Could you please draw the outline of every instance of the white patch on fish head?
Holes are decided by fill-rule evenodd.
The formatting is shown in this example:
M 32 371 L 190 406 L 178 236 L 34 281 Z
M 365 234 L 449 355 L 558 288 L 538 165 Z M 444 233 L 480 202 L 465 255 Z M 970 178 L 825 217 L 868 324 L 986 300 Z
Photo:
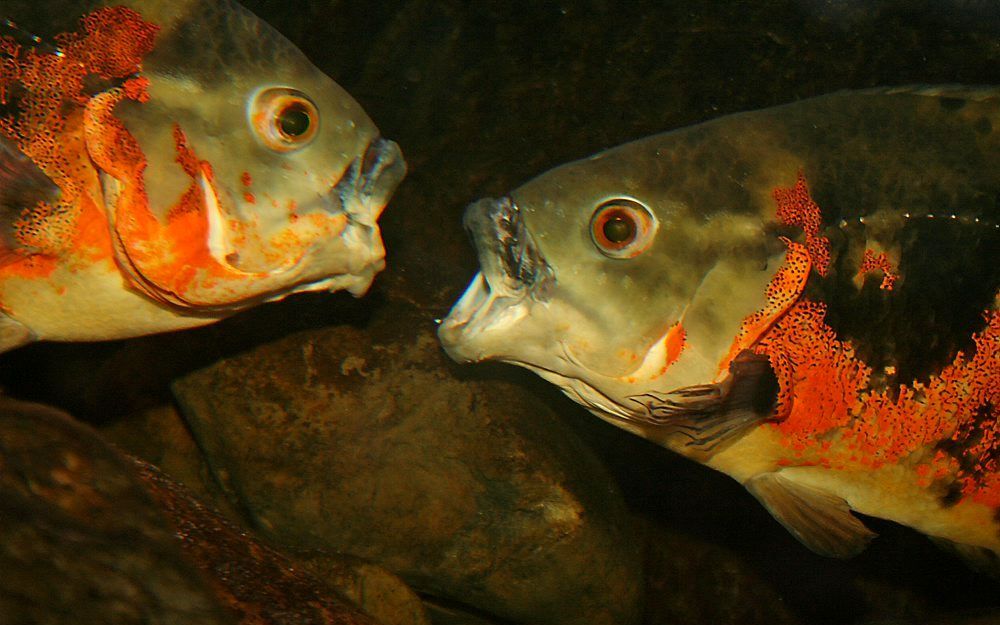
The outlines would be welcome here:
M 379 137 L 379 131 L 354 99 L 312 64 L 290 42 L 237 4 L 193 1 L 185 3 L 183 19 L 173 15 L 157 38 L 157 44 L 144 63 L 142 75 L 150 80 L 148 103 L 122 102 L 115 112 L 139 142 L 148 162 L 144 178 L 151 209 L 162 222 L 193 181 L 178 162 L 174 126 L 180 128 L 195 158 L 208 164 L 210 175 L 196 181 L 204 192 L 207 206 L 213 201 L 219 219 L 209 243 L 214 257 L 221 263 L 246 274 L 285 274 L 288 281 L 273 292 L 272 300 L 294 291 L 346 288 L 358 296 L 367 290 L 375 274 L 384 267 L 384 249 L 377 220 L 406 169 L 397 145 Z M 278 145 L 264 130 L 280 128 L 280 117 L 291 111 L 307 124 L 306 133 Z

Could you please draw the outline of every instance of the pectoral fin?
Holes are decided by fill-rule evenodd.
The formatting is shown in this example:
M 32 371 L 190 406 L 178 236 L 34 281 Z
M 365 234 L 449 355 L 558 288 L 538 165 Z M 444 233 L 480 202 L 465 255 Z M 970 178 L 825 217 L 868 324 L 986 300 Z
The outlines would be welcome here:
M 747 488 L 768 510 L 773 516 L 801 542 L 814 552 L 828 557 L 845 558 L 852 557 L 863 551 L 876 535 L 854 516 L 845 500 L 823 490 L 797 483 L 777 473 L 768 473 L 753 477 L 744 484 Z
M 712 454 L 740 437 L 746 430 L 767 420 L 773 411 L 778 389 L 777 380 L 767 358 L 745 349 L 730 363 L 728 376 L 722 382 L 681 388 L 667 393 L 649 393 L 629 398 L 643 409 L 630 419 L 648 428 L 658 428 L 683 434 L 691 440 L 686 444 L 695 453 Z

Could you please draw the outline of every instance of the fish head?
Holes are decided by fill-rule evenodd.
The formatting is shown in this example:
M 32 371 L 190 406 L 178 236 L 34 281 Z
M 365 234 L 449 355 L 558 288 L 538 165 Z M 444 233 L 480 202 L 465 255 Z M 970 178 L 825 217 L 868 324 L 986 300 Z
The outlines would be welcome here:
M 744 317 L 762 306 L 764 289 L 782 255 L 766 234 L 764 200 L 748 202 L 732 183 L 718 184 L 672 151 L 669 134 L 633 143 L 551 170 L 500 199 L 481 200 L 468 207 L 463 219 L 479 254 L 481 269 L 438 329 L 447 354 L 460 362 L 499 360 L 527 367 L 558 386 L 574 400 L 623 428 L 649 435 L 638 418 L 642 395 L 713 383 Z
M 143 60 L 141 75 L 148 80 L 146 101 L 125 100 L 113 112 L 136 139 L 146 159 L 143 181 L 150 209 L 162 223 L 178 210 L 178 201 L 191 189 L 204 196 L 201 203 L 217 212 L 215 227 L 208 233 L 212 257 L 235 274 L 248 276 L 247 289 L 234 295 L 232 289 L 213 302 L 210 293 L 198 301 L 200 307 L 243 305 L 252 300 L 277 299 L 291 292 L 346 289 L 358 296 L 366 291 L 384 263 L 384 251 L 377 219 L 406 171 L 398 145 L 380 136 L 378 129 L 359 104 L 282 35 L 236 3 L 225 0 L 186 0 L 178 2 L 132 1 L 131 6 L 159 28 L 154 49 Z

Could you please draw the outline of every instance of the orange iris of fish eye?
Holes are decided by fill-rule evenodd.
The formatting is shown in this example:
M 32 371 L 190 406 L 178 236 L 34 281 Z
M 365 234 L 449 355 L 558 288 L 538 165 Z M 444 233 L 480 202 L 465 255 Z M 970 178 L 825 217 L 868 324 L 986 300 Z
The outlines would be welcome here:
M 633 200 L 625 199 L 615 199 L 602 204 L 594 211 L 590 224 L 590 233 L 595 246 L 605 255 L 614 258 L 631 258 L 645 251 L 652 241 L 655 228 L 655 221 L 648 208 Z
M 264 145 L 275 151 L 286 152 L 300 149 L 309 143 L 316 135 L 319 125 L 319 114 L 317 108 L 306 95 L 296 90 L 285 88 L 270 88 L 259 93 L 254 100 L 251 116 L 253 130 Z

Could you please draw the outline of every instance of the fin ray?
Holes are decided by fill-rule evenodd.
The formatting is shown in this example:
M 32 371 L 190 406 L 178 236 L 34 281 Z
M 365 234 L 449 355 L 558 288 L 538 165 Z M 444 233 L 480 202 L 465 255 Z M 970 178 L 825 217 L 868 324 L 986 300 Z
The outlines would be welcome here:
M 853 557 L 864 550 L 876 534 L 869 529 L 853 514 L 845 500 L 823 490 L 799 484 L 777 473 L 767 473 L 753 477 L 745 483 L 746 487 L 790 533 L 811 550 L 826 557 L 845 558 Z
M 654 427 L 683 434 L 690 439 L 686 445 L 695 453 L 710 454 L 718 451 L 736 440 L 749 429 L 767 420 L 772 414 L 778 391 L 777 381 L 766 357 L 746 350 L 735 357 L 729 367 L 730 375 L 720 383 L 685 387 L 666 393 L 648 393 L 628 398 L 642 409 L 641 413 L 630 415 L 630 420 L 647 427 Z

